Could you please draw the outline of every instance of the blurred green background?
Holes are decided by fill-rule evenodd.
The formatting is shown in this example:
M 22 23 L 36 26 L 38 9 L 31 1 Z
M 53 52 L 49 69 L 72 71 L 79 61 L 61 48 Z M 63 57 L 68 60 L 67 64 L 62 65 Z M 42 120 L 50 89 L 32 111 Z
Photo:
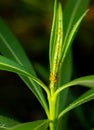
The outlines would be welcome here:
M 48 55 L 49 45 L 50 33 L 52 21 L 53 11 L 53 0 L 0 0 L 0 16 L 5 22 L 20 42 L 25 50 L 34 67 L 37 72 L 38 76 L 47 84 L 48 84 L 49 77 L 48 72 L 49 74 L 49 53 Z M 17 75 L 10 73 L 2 71 L 0 71 L 0 115 L 5 115 L 14 117 L 23 122 L 44 118 L 45 118 L 45 115 L 40 105 L 34 96 Z M 76 37 L 72 46 L 73 52 L 73 74 L 72 78 L 74 78 L 82 76 L 94 74 L 94 19 L 94 0 L 90 0 L 89 11 L 82 24 L 81 25 Z M 70 130 L 72 129 L 72 130 L 77 128 L 82 129 L 86 128 L 84 127 L 85 119 L 88 122 L 88 128 L 90 128 L 94 127 L 94 101 L 84 104 L 81 110 L 84 112 L 85 118 L 77 116 L 80 114 L 77 115 L 78 110 L 70 112 L 70 115 L 68 120 L 69 122 L 69 126 Z M 75 98 L 86 90 L 81 87 L 78 90 L 78 87 L 71 90 L 70 91 Z M 61 0 L 63 5 L 64 7 L 64 5 L 67 0 Z M 44 71 L 40 69 L 40 64 L 44 67 Z M 39 73 L 43 71 L 43 76 Z M 74 125 L 74 119 L 76 123 Z

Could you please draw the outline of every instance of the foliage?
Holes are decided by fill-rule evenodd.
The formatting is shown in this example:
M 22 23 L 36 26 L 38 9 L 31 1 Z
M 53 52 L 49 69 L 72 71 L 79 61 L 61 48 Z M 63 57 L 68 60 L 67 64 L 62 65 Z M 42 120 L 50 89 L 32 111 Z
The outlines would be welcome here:
M 3 21 L 0 18 L 0 53 L 2 54 L 0 57 L 0 70 L 3 70 L 15 73 L 21 78 L 33 93 L 36 97 L 42 106 L 47 116 L 47 119 L 38 121 L 30 122 L 22 124 L 20 124 L 9 127 L 5 125 L 4 126 L 0 126 L 1 129 L 10 130 L 31 130 L 29 129 L 36 130 L 45 130 L 48 128 L 48 124 L 50 130 L 57 130 L 61 127 L 63 128 L 60 123 L 64 121 L 64 118 L 63 118 L 66 113 L 82 104 L 91 100 L 94 99 L 94 88 L 93 90 L 94 82 L 94 75 L 82 77 L 74 80 L 70 82 L 72 71 L 72 66 L 71 61 L 72 63 L 71 47 L 70 49 L 71 44 L 75 37 L 75 36 L 80 24 L 87 12 L 87 8 L 89 1 L 90 0 L 76 0 L 78 1 L 72 0 L 68 0 L 68 1 L 64 9 L 64 14 L 62 11 L 62 7 L 61 3 L 56 0 L 55 0 L 53 21 L 50 40 L 49 48 L 49 52 L 50 76 L 50 81 L 49 86 L 46 86 L 37 76 L 35 71 L 33 67 L 21 46 L 17 40 L 10 31 Z M 79 85 L 89 87 L 89 90 L 83 94 L 77 99 L 70 104 L 67 104 L 67 98 L 69 87 L 73 86 L 75 85 Z M 47 101 L 45 96 L 44 91 L 46 92 L 47 96 Z

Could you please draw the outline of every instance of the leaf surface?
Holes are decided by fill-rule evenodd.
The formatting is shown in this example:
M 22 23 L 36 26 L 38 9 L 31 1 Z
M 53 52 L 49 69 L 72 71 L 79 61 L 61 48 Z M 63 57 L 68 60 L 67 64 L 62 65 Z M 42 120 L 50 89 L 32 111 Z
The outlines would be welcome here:
M 61 85 L 66 83 L 70 81 L 71 80 L 72 72 L 72 57 L 71 50 L 70 50 L 67 55 L 65 59 L 64 63 L 61 69 L 59 77 L 58 90 L 61 86 Z M 67 103 L 68 89 L 65 90 L 61 92 L 63 93 L 60 93 L 60 95 L 58 95 L 58 106 L 57 104 L 58 108 L 57 107 L 58 111 L 57 113 L 60 113 L 61 110 L 64 109 L 64 108 Z
M 61 86 L 56 92 L 57 95 L 59 93 L 66 88 L 71 87 L 75 85 L 79 85 L 88 87 L 94 89 L 94 75 L 89 75 L 91 76 L 86 76 L 75 79 L 74 80 L 67 83 Z
M 55 0 L 54 4 L 54 8 L 53 19 L 52 25 L 50 38 L 49 51 L 49 56 L 50 66 L 50 70 L 52 67 L 53 55 L 54 45 L 55 47 L 56 34 L 55 35 L 56 31 L 56 25 L 57 21 L 56 23 L 57 13 L 57 0 Z
M 61 55 L 62 49 L 63 35 L 63 22 L 62 24 L 63 18 L 63 14 L 62 7 L 61 3 L 58 2 L 57 4 L 57 0 L 55 0 L 54 10 L 54 14 L 52 28 L 50 39 L 49 57 L 50 61 L 50 70 L 53 76 L 54 74 L 52 73 L 57 73 L 58 71 L 59 66 L 58 68 L 59 65 L 60 67 Z
M 71 50 L 70 48 L 69 52 L 68 52 L 63 64 L 63 65 L 60 72 L 59 81 L 58 88 L 63 84 L 64 84 L 70 81 L 71 80 L 72 72 L 72 57 Z M 70 88 L 65 89 L 58 95 L 57 100 L 57 106 L 56 104 L 57 108 L 57 115 L 63 110 L 68 103 L 68 99 L 69 89 Z M 61 129 L 67 129 L 67 116 L 64 116 L 59 120 L 58 125 L 58 129 L 56 130 Z
M 82 21 L 83 17 L 82 20 L 81 17 L 87 9 L 87 8 L 89 4 L 89 0 L 76 0 L 78 1 L 74 0 L 68 0 L 65 6 L 64 11 L 64 13 L 63 20 L 64 18 L 63 23 L 63 35 L 64 33 L 63 47 L 62 54 L 63 52 L 62 57 L 62 61 L 63 63 L 66 56 L 66 52 L 67 54 L 68 49 L 70 46 L 75 37 L 77 31 L 79 27 L 80 23 L 77 25 L 75 29 L 73 29 L 79 19 L 81 20 L 80 22 Z M 71 35 L 72 33 L 72 37 L 70 37 Z
M 0 50 L 1 54 L 2 54 L 7 57 L 11 59 L 24 66 L 32 75 L 36 77 L 36 74 L 34 70 L 32 65 L 26 55 L 20 44 L 11 32 L 4 22 L 0 19 Z M 41 88 L 40 87 L 40 86 L 33 81 L 28 78 L 21 75 L 19 75 L 24 82 L 25 82 L 28 87 L 34 94 L 37 98 L 43 107 L 45 111 L 46 110 L 48 106 L 47 107 L 47 103 L 44 95 Z
M 10 127 L 20 124 L 20 122 L 10 117 L 5 117 L 7 116 L 0 115 L 0 127 Z
M 58 119 L 62 117 L 64 114 L 73 109 L 79 106 L 80 105 L 81 105 L 89 101 L 94 99 L 94 89 L 92 89 L 88 91 L 82 95 L 75 101 L 68 106 L 59 114 Z
M 47 130 L 49 122 L 49 120 L 40 120 L 36 121 L 25 123 L 20 124 L 13 127 L 7 128 L 5 127 L 1 127 L 0 130 Z
M 75 36 L 82 21 L 88 10 L 86 10 L 80 17 L 77 22 L 73 25 L 69 35 L 67 39 L 66 43 L 63 43 L 62 58 L 62 63 L 63 63 L 69 48 L 71 46 L 71 42 L 72 43 Z

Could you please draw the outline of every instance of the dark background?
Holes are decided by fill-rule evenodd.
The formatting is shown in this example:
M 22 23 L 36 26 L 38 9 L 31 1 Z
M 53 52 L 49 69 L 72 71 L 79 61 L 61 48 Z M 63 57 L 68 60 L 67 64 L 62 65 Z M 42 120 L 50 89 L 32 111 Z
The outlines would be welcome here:
M 17 38 L 20 42 L 25 50 L 34 67 L 37 72 L 39 77 L 40 77 L 46 84 L 48 79 L 49 65 L 49 60 L 48 55 L 49 43 L 51 24 L 52 20 L 53 6 L 53 2 L 49 0 L 0 0 L 0 16 L 6 23 Z M 23 122 L 30 121 L 30 120 L 43 119 L 45 116 L 43 110 L 38 102 L 31 92 L 25 85 L 17 75 L 8 72 L 2 71 L 0 71 L 0 114 L 2 115 L 6 115 L 14 117 Z M 76 37 L 72 46 L 73 52 L 73 78 L 79 77 L 82 76 L 94 74 L 94 1 L 92 0 L 90 2 L 89 9 L 89 11 L 85 17 L 83 22 L 81 25 Z M 93 110 L 94 106 L 93 105 L 93 101 L 90 102 L 83 105 L 83 110 L 90 128 L 93 127 L 94 123 L 93 124 L 94 119 L 93 118 L 94 114 Z M 70 129 L 74 129 L 78 128 L 83 129 L 82 125 L 78 118 L 77 117 L 79 116 L 75 116 L 75 112 L 71 112 L 69 119 L 69 125 L 71 126 Z M 37 63 L 41 64 L 47 72 L 46 77 L 44 74 L 44 77 L 39 74 L 37 68 Z M 75 97 L 76 96 L 80 94 L 84 91 L 86 91 L 84 89 L 80 87 L 80 89 L 74 89 L 70 91 L 74 94 L 75 93 L 76 93 Z M 63 5 L 66 0 L 62 1 Z M 76 121 L 75 125 L 74 126 L 74 120 Z M 71 123 L 73 123 L 73 124 L 72 126 Z

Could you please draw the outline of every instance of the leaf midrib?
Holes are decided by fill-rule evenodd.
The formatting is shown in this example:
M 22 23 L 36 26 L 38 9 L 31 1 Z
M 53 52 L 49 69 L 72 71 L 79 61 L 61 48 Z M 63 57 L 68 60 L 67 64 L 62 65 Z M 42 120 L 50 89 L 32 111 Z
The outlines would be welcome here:
M 70 18 L 71 18 L 69 23 L 68 26 L 64 40 L 64 49 L 63 49 L 64 51 L 65 47 L 68 35 L 72 26 L 72 25 L 74 18 L 74 17 L 76 13 L 77 8 L 78 9 L 80 2 L 80 1 L 81 0 L 77 1 L 75 6 L 74 9 L 73 13 L 72 13 Z
M 20 60 L 13 51 L 9 45 L 9 44 L 5 39 L 1 33 L 0 36 L 3 42 L 3 44 L 5 44 L 15 59 L 18 63 L 22 65 L 22 62 Z

